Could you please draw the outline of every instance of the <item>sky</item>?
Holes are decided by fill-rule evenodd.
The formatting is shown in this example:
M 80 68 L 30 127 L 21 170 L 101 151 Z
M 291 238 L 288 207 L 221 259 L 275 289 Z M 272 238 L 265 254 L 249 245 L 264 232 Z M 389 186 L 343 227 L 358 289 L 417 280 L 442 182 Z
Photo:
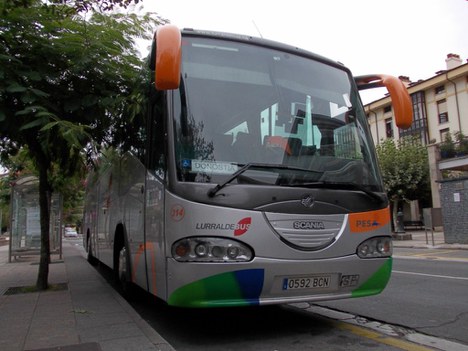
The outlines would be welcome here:
M 446 68 L 445 59 L 449 53 L 458 54 L 465 64 L 468 58 L 468 0 L 289 0 L 285 1 L 269 0 L 237 0 L 233 1 L 209 0 L 143 0 L 143 12 L 154 12 L 181 28 L 192 28 L 244 34 L 274 40 L 302 48 L 343 63 L 356 75 L 383 73 L 398 76 L 407 76 L 413 81 L 430 78 L 438 71 Z M 374 91 L 366 91 L 361 95 L 365 104 L 381 97 L 387 92 L 384 88 Z

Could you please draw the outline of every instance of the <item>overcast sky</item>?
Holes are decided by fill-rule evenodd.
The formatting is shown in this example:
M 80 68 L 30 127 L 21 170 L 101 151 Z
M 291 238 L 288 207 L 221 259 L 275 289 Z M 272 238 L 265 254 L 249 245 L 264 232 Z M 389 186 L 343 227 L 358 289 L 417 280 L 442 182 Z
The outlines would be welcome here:
M 258 36 L 296 46 L 341 62 L 350 68 L 354 75 L 377 73 L 408 76 L 412 81 L 431 78 L 438 71 L 446 68 L 445 61 L 447 54 L 452 53 L 459 54 L 465 64 L 468 57 L 468 0 L 462 0 L 309 0 L 236 0 L 232 1 L 210 0 L 143 0 L 144 11 L 156 12 L 162 17 L 181 28 L 189 28 L 213 30 Z M 364 95 L 362 100 L 366 103 L 382 96 L 383 90 L 376 93 Z

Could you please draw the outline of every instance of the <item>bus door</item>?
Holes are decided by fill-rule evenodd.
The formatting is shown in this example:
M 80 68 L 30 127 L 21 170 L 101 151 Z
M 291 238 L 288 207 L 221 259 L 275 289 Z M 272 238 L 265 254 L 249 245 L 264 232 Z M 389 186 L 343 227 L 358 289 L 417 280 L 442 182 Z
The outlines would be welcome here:
M 152 90 L 150 97 L 150 111 L 147 123 L 146 158 L 145 210 L 145 254 L 148 291 L 162 299 L 166 299 L 166 261 L 165 238 L 165 214 L 169 209 L 165 209 L 165 185 L 167 168 L 166 157 L 167 159 L 166 130 L 167 105 L 170 98 L 165 92 Z
M 126 244 L 131 256 L 130 261 L 131 277 L 132 281 L 141 287 L 147 290 L 147 281 L 145 263 L 145 230 L 144 223 L 145 211 L 144 207 L 145 199 L 145 167 L 138 158 L 129 152 L 122 157 L 120 164 L 120 173 L 119 196 L 120 202 L 119 206 L 123 215 L 124 230 L 126 235 Z M 121 215 L 116 212 L 116 216 Z M 119 221 L 119 218 L 114 219 Z
M 166 299 L 166 268 L 164 224 L 165 204 L 164 185 L 160 178 L 156 176 L 153 172 L 148 171 L 147 175 L 146 184 L 145 226 L 146 242 L 145 250 L 146 258 L 146 267 L 148 278 L 148 291 L 153 294 L 163 299 Z M 178 213 L 175 215 L 183 217 L 183 213 Z M 177 207 L 172 210 L 177 212 Z

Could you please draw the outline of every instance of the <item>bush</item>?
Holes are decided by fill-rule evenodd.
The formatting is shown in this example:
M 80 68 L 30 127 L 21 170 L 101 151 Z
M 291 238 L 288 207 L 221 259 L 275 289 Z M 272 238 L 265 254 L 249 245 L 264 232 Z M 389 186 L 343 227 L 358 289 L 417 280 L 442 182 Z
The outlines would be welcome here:
M 443 159 L 455 157 L 456 153 L 455 146 L 455 144 L 450 133 L 446 133 L 445 136 L 444 141 L 440 144 L 440 148 L 441 158 Z

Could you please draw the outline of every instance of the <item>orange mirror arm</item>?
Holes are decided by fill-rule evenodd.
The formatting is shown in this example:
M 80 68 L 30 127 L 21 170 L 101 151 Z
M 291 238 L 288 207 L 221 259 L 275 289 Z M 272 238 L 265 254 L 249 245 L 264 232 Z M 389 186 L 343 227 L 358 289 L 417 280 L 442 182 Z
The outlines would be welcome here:
M 391 97 L 396 123 L 399 128 L 406 129 L 411 126 L 413 117 L 412 102 L 407 90 L 405 86 L 401 80 L 393 76 L 380 74 L 373 75 L 359 76 L 354 78 L 359 90 L 361 90 L 378 87 L 386 87 Z

